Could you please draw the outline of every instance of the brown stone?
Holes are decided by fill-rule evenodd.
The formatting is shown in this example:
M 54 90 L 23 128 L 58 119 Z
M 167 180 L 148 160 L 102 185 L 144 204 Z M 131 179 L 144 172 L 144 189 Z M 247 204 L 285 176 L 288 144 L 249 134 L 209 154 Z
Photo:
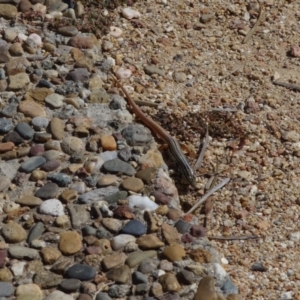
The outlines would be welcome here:
M 2 153 L 12 150 L 14 147 L 15 146 L 13 142 L 8 142 L 4 143 L 0 143 L 0 153 Z
M 27 92 L 26 93 L 24 97 L 27 100 L 34 100 L 39 102 L 43 102 L 47 96 L 53 94 L 53 91 L 48 88 L 36 88 Z
M 81 237 L 77 232 L 72 231 L 68 231 L 60 234 L 60 239 L 59 244 L 58 246 L 60 251 L 65 255 L 71 255 L 77 253 L 82 248 L 82 244 Z
M 20 103 L 18 107 L 20 112 L 22 112 L 26 117 L 30 117 L 32 118 L 36 117 L 41 116 L 45 117 L 46 115 L 44 108 L 34 101 L 29 100 L 25 100 Z
M 177 244 L 172 244 L 174 245 L 168 246 L 163 250 L 162 255 L 167 259 L 172 262 L 182 260 L 183 258 L 186 254 L 184 249 L 181 245 Z
M 54 139 L 61 140 L 64 138 L 65 134 L 64 128 L 65 126 L 64 122 L 60 119 L 55 117 L 50 121 L 50 130 Z
M 73 37 L 71 37 L 68 42 L 68 45 L 74 47 L 74 48 L 85 49 L 92 49 L 94 45 L 93 39 L 89 37 L 79 36 Z
M 211 263 L 212 261 L 213 256 L 212 255 L 209 251 L 204 249 L 199 248 L 197 249 L 191 250 L 189 254 L 190 258 L 197 262 L 202 263 Z
M 3 3 L 5 4 L 0 4 L 0 17 L 2 17 L 6 19 L 11 19 L 15 18 L 18 12 L 17 7 L 16 5 L 9 4 Z
M 44 247 L 40 252 L 42 258 L 45 264 L 52 264 L 56 262 L 61 256 L 62 255 L 60 251 L 58 249 L 51 247 Z
M 160 248 L 164 246 L 164 244 L 159 238 L 154 235 L 150 235 L 152 234 L 148 235 L 145 235 L 137 239 L 136 242 L 139 246 L 140 248 L 148 250 L 152 249 L 156 249 Z
M 214 284 L 214 278 L 211 276 L 204 276 L 199 283 L 197 291 L 193 299 L 194 300 L 216 300 L 216 294 Z
M 102 148 L 105 150 L 107 150 L 112 151 L 117 149 L 117 145 L 115 140 L 113 136 L 109 135 L 102 135 L 100 139 Z
M 164 222 L 161 228 L 162 228 L 162 233 L 164 237 L 165 238 L 167 243 L 170 245 L 174 244 L 178 244 L 180 241 L 179 234 L 176 228 L 173 227 L 165 223 Z
M 125 261 L 127 257 L 125 253 L 121 252 L 119 253 L 113 254 L 109 256 L 107 256 L 103 259 L 102 263 L 104 268 L 107 270 L 111 269 L 120 265 L 124 264 Z
M 123 188 L 126 190 L 136 192 L 136 193 L 142 191 L 144 189 L 144 185 L 142 180 L 138 178 L 132 177 L 127 177 L 122 183 Z
M 159 277 L 158 282 L 162 285 L 164 293 L 165 292 L 178 292 L 181 288 L 181 287 L 177 280 L 175 275 L 170 273 L 167 273 Z M 204 297 L 203 300 L 205 299 L 206 300 Z

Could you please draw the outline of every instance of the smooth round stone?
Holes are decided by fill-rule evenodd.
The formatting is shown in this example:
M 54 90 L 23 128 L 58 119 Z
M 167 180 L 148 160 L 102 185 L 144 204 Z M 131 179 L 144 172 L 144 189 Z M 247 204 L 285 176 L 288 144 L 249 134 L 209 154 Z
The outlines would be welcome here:
M 14 126 L 12 121 L 13 120 L 9 119 L 0 118 L 0 133 L 2 134 L 7 133 L 12 130 Z
M 171 198 L 161 192 L 157 191 L 155 191 L 150 195 L 154 196 L 156 203 L 160 204 L 165 205 L 169 204 L 171 200 Z
M 173 245 L 167 247 L 163 250 L 162 255 L 163 256 L 168 259 L 168 260 L 173 262 L 176 261 L 182 260 L 186 253 L 184 249 L 181 245 L 177 244 L 173 244 Z
M 52 150 L 61 152 L 60 142 L 57 140 L 53 140 L 51 139 L 45 143 L 45 149 L 49 151 L 51 151 Z
M 15 128 L 15 131 L 19 133 L 20 136 L 26 140 L 30 139 L 32 138 L 34 134 L 34 130 L 30 127 L 30 125 L 24 122 L 19 122 Z
M 55 160 L 60 160 L 58 159 L 62 156 L 62 152 L 61 152 L 57 150 L 48 150 L 44 153 L 43 157 L 48 161 Z
M 60 108 L 63 104 L 63 102 L 64 96 L 54 93 L 49 95 L 45 98 L 45 102 L 53 108 Z
M 62 141 L 61 146 L 62 150 L 67 154 L 71 155 L 78 154 L 84 151 L 85 149 L 85 143 L 80 139 L 76 137 L 70 136 L 71 137 L 67 137 Z
M 47 175 L 47 173 L 41 170 L 36 170 L 32 172 L 30 178 L 30 180 L 37 181 L 42 181 L 46 179 Z
M 126 234 L 119 234 L 111 239 L 111 245 L 114 250 L 117 251 L 121 249 L 127 245 L 127 244 L 131 242 L 135 242 L 136 238 L 134 236 Z
M 112 299 L 107 293 L 99 292 L 96 296 L 95 300 L 112 300 Z
M 48 172 L 50 172 L 56 170 L 60 165 L 60 161 L 58 160 L 50 160 L 52 161 L 47 161 L 41 168 L 41 170 Z
M 111 160 L 105 161 L 103 165 L 103 169 L 108 172 L 115 173 L 122 173 L 126 175 L 132 176 L 135 172 L 135 170 L 130 164 L 123 161 L 119 159 L 113 159 Z
M 27 284 L 21 284 L 17 287 L 16 292 L 17 299 L 34 299 L 34 300 L 38 299 L 42 299 L 43 294 L 39 286 L 35 284 L 31 283 Z M 25 298 L 22 298 L 23 297 Z M 32 298 L 29 298 L 30 297 Z
M 23 206 L 35 207 L 40 205 L 43 201 L 39 198 L 34 196 L 24 196 L 26 197 L 19 198 L 16 200 L 16 204 L 17 203 Z
M 80 294 L 76 300 L 92 300 L 92 297 L 88 294 Z
M 45 229 L 45 227 L 43 223 L 41 222 L 37 222 L 32 228 L 29 233 L 27 239 L 27 243 L 31 243 L 34 240 L 40 238 Z
M 66 294 L 61 291 L 57 290 L 56 290 L 50 294 L 46 297 L 45 296 L 44 300 L 74 300 L 73 296 Z
M 22 143 L 23 143 L 24 140 L 23 139 L 17 132 L 13 131 L 14 132 L 10 132 L 6 134 L 2 140 L 2 142 L 12 142 L 16 145 L 18 145 Z
M 40 256 L 37 250 L 22 246 L 10 246 L 10 248 L 8 250 L 9 254 L 14 258 L 21 259 L 27 258 L 25 259 L 35 259 Z
M 49 124 L 49 120 L 47 118 L 43 117 L 36 117 L 31 120 L 31 122 L 32 126 L 37 130 L 38 130 L 42 131 L 40 130 L 46 129 Z
M 50 183 L 47 183 L 42 187 L 38 190 L 37 191 L 34 196 L 40 198 L 44 200 L 56 197 L 56 196 L 58 193 L 59 189 L 57 184 L 49 182 Z
M 95 269 L 87 265 L 81 264 L 75 264 L 66 271 L 66 277 L 71 278 L 77 279 L 79 280 L 86 281 L 94 279 L 97 273 Z
M 0 297 L 9 297 L 14 293 L 14 289 L 12 284 L 7 282 L 0 282 Z
M 184 284 L 191 285 L 194 281 L 195 283 L 195 277 L 193 272 L 185 270 L 184 268 L 180 273 L 180 275 L 179 273 L 181 279 Z
M 139 271 L 144 274 L 148 274 L 152 272 L 154 270 L 156 270 L 159 264 L 159 260 L 158 259 L 146 258 L 148 259 L 144 259 L 140 264 L 138 268 L 138 272 Z
M 82 231 L 82 235 L 84 236 L 88 236 L 90 235 L 95 236 L 97 232 L 97 229 L 91 226 L 85 226 L 81 229 Z
M 39 212 L 43 214 L 55 216 L 59 216 L 64 215 L 64 208 L 61 202 L 57 199 L 48 199 L 50 200 L 45 200 L 39 207 Z
M 148 197 L 147 196 L 133 195 L 129 197 L 128 198 L 128 206 L 131 208 L 136 208 L 136 207 L 142 210 L 146 209 L 150 211 L 152 211 L 156 210 L 159 206 Z
M 52 138 L 52 135 L 50 133 L 44 132 L 37 132 L 39 133 L 35 133 L 34 136 L 34 140 L 35 142 L 44 143 L 48 141 Z
M 21 102 L 18 107 L 21 113 L 22 112 L 25 116 L 33 118 L 41 116 L 44 117 L 46 116 L 46 113 L 43 107 L 39 104 L 32 100 L 25 100 Z
M 106 175 L 102 176 L 99 180 L 97 184 L 98 187 L 103 187 L 108 186 L 116 182 L 118 177 L 114 175 Z
M 205 276 L 200 280 L 197 291 L 194 297 L 194 300 L 211 299 L 216 299 L 216 293 L 215 289 L 214 278 L 211 276 Z
M 52 181 L 56 183 L 58 186 L 63 187 L 67 187 L 72 181 L 71 177 L 65 174 L 61 173 L 50 173 L 52 174 L 48 174 L 47 179 Z
M 44 157 L 38 156 L 33 156 L 35 157 L 31 157 L 24 162 L 20 167 L 20 170 L 26 173 L 30 173 L 41 166 L 42 165 L 46 162 L 46 159 Z
M 137 193 L 143 190 L 144 188 L 144 184 L 142 180 L 138 178 L 132 177 L 127 177 L 122 183 L 122 185 L 125 190 L 132 191 Z
M 77 232 L 68 231 L 60 234 L 60 238 L 58 247 L 61 252 L 65 255 L 72 255 L 78 252 L 82 248 L 82 244 L 81 237 Z M 82 279 L 75 277 L 70 277 L 73 278 Z
M 6 242 L 13 243 L 17 243 L 25 240 L 27 236 L 27 234 L 23 227 L 17 223 L 13 222 L 9 222 L 9 223 L 4 225 L 1 232 L 2 232 L 2 236 L 3 236 Z
M 49 88 L 53 87 L 52 82 L 51 84 L 48 80 L 42 79 L 40 79 L 37 86 L 40 87 L 44 87 Z M 45 101 L 46 103 L 55 108 L 58 108 L 62 106 L 63 105 L 61 105 L 57 107 L 54 106 L 55 105 L 57 106 L 58 103 L 56 102 L 48 103 Z
M 120 233 L 127 234 L 135 236 L 140 236 L 146 233 L 147 232 L 147 228 L 143 223 L 138 220 L 132 220 L 125 224 L 125 226 L 121 229 Z
M 156 249 L 163 247 L 165 245 L 157 236 L 153 235 L 144 235 L 136 240 L 136 242 L 139 246 L 140 248 L 145 250 Z
M 51 122 L 50 123 L 50 130 L 52 134 L 54 139 L 58 140 L 62 140 L 63 139 L 65 135 L 65 130 L 64 132 L 65 125 L 63 121 L 61 119 L 57 118 L 52 118 Z
M 103 218 L 102 223 L 103 226 L 108 230 L 113 233 L 117 233 L 120 229 L 122 226 L 122 222 L 120 220 L 112 218 Z
M 60 287 L 63 292 L 70 293 L 74 292 L 78 290 L 80 290 L 79 289 L 81 285 L 81 281 L 77 279 L 65 279 L 61 282 Z
M 39 156 L 43 155 L 45 151 L 44 146 L 45 145 L 39 144 L 35 145 L 33 145 L 30 150 L 29 155 L 32 156 Z
M 130 275 L 130 270 L 128 266 L 126 265 L 122 265 L 109 270 L 106 274 L 106 278 L 120 284 L 123 284 L 127 283 L 128 280 Z
M 132 275 L 132 280 L 133 284 L 138 285 L 136 284 L 148 283 L 148 277 L 142 273 L 138 271 L 135 271 Z
M 189 232 L 191 227 L 192 227 L 191 224 L 180 219 L 175 223 L 175 227 L 179 233 L 183 234 Z
M 62 194 L 60 195 L 61 201 L 62 199 L 63 203 L 67 203 L 75 201 L 78 199 L 78 195 L 77 191 L 76 191 L 72 189 L 66 189 L 68 190 L 64 190 Z
M 176 292 L 180 291 L 181 287 L 177 280 L 176 276 L 174 274 L 170 273 L 166 273 L 158 278 L 159 283 L 162 285 L 164 291 L 167 292 Z M 210 299 L 208 298 L 202 298 L 205 299 Z
M 131 268 L 133 268 L 140 264 L 143 261 L 148 258 L 152 258 L 156 256 L 157 256 L 157 251 L 153 250 L 148 250 L 150 251 L 146 251 L 140 252 L 130 253 L 127 258 L 125 263 Z

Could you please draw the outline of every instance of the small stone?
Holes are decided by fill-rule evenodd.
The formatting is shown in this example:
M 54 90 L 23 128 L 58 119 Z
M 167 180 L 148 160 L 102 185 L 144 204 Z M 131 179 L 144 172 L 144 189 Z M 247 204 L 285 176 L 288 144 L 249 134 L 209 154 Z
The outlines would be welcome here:
M 102 262 L 103 267 L 107 270 L 109 270 L 120 265 L 124 264 L 125 261 L 127 257 L 125 253 L 122 252 L 108 256 L 105 257 Z
M 120 234 L 112 238 L 111 243 L 112 248 L 116 251 L 121 249 L 127 245 L 127 244 L 131 242 L 135 242 L 136 238 L 134 236 L 125 234 Z
M 113 233 L 117 233 L 120 229 L 122 226 L 122 222 L 120 220 L 112 218 L 103 218 L 102 223 L 103 226 L 108 230 Z
M 30 150 L 30 156 L 42 156 L 44 153 L 45 152 L 44 145 L 40 144 L 36 144 L 38 145 L 33 145 Z
M 2 249 L 1 251 L 0 249 L 0 268 L 3 268 L 5 266 L 6 262 L 7 255 L 7 251 L 6 249 Z
M 59 189 L 57 184 L 49 182 L 50 183 L 47 183 L 42 187 L 35 193 L 35 197 L 41 198 L 41 199 L 45 200 L 53 198 L 57 196 Z
M 113 211 L 114 217 L 121 219 L 125 218 L 126 219 L 133 219 L 134 217 L 134 215 L 131 208 L 129 206 L 125 205 L 118 205 Z
M 36 129 L 36 130 L 40 130 L 40 131 L 47 128 L 49 123 L 49 120 L 47 118 L 43 117 L 36 117 L 31 120 L 32 127 Z
M 55 182 L 59 187 L 66 187 L 70 184 L 72 180 L 71 177 L 63 173 L 51 173 L 47 175 L 47 179 L 53 181 L 51 182 Z
M 42 234 L 45 230 L 45 227 L 43 223 L 41 222 L 37 222 L 31 229 L 28 235 L 27 239 L 27 243 L 31 243 L 33 240 L 38 239 L 40 238 Z
M 58 290 L 56 290 L 50 294 L 46 297 L 45 296 L 44 300 L 74 300 L 73 296 L 69 295 L 66 294 Z
M 65 255 L 72 255 L 78 252 L 82 247 L 82 243 L 80 235 L 76 232 L 67 231 L 60 234 L 60 239 L 58 247 L 61 252 Z
M 13 285 L 11 283 L 5 282 L 0 282 L 0 295 L 1 299 L 3 297 L 9 297 L 13 295 L 14 291 Z
M 106 273 L 106 278 L 120 284 L 124 284 L 127 283 L 128 280 L 130 275 L 130 269 L 127 265 L 123 265 L 114 268 L 110 270 Z
M 46 115 L 44 108 L 34 101 L 30 100 L 25 100 L 20 103 L 18 108 L 20 112 L 21 112 L 27 117 L 32 117 L 30 118 L 39 117 L 45 117 Z
M 60 284 L 60 286 L 61 290 L 67 293 L 72 293 L 78 291 L 81 286 L 81 281 L 77 279 L 64 279 Z
M 1 232 L 2 232 L 2 236 L 3 236 L 6 242 L 11 243 L 18 243 L 23 241 L 26 239 L 27 235 L 26 231 L 24 230 L 22 226 L 21 226 L 17 223 L 13 222 L 9 222 L 9 223 L 4 225 Z
M 114 159 L 106 161 L 103 165 L 103 169 L 107 171 L 108 172 L 114 173 L 118 173 L 120 172 L 126 175 L 132 176 L 135 172 L 135 169 L 129 164 L 119 159 Z
M 83 205 L 77 205 L 69 203 L 67 206 L 67 208 L 69 212 L 72 224 L 72 227 L 76 229 L 77 228 L 82 228 L 82 226 L 89 222 L 90 219 L 90 215 L 87 209 L 88 208 Z
M 136 271 L 132 274 L 132 280 L 133 284 L 138 285 L 136 284 L 148 283 L 148 277 L 143 274 L 143 273 Z
M 155 198 L 155 201 L 156 203 L 166 205 L 170 203 L 171 199 L 166 195 L 158 191 L 153 191 L 151 195 Z
M 0 153 L 3 153 L 11 150 L 15 147 L 14 143 L 10 142 L 6 142 L 8 143 L 0 143 Z
M 63 192 L 60 196 L 62 200 L 63 203 L 67 203 L 76 201 L 78 198 L 78 192 L 72 189 L 68 189 L 64 191 Z
M 99 292 L 96 297 L 95 300 L 112 300 L 112 299 L 107 293 Z
M 33 278 L 33 282 L 38 285 L 45 289 L 56 287 L 59 285 L 62 280 L 62 276 L 48 271 L 42 271 L 37 273 L 36 273 Z
M 10 132 L 6 134 L 2 140 L 2 142 L 11 142 L 15 144 L 15 145 L 19 145 L 20 144 L 24 141 L 17 132 L 13 131 L 14 132 Z
M 0 270 L 0 282 L 8 282 L 12 281 L 13 277 L 12 273 L 11 272 L 8 268 L 3 268 L 1 269 Z
M 160 69 L 154 65 L 148 65 L 150 66 L 146 66 L 144 69 L 145 73 L 149 75 L 151 75 L 156 74 L 161 76 L 165 76 L 165 74 L 164 70 Z
M 144 235 L 136 240 L 136 242 L 142 250 L 143 249 L 147 250 L 154 249 L 158 249 L 164 246 L 164 244 L 159 238 L 154 235 Z
M 214 284 L 214 278 L 211 276 L 205 276 L 200 280 L 197 291 L 193 299 L 194 300 L 204 300 L 202 299 L 209 300 L 215 300 L 216 298 L 216 294 Z
M 61 119 L 57 118 L 52 118 L 51 122 L 50 123 L 50 130 L 54 139 L 61 140 L 64 138 L 65 134 L 64 128 L 65 126 L 64 122 Z
M 101 146 L 102 146 L 104 150 L 112 151 L 117 149 L 117 145 L 115 140 L 113 136 L 109 135 L 102 135 L 100 138 Z
M 191 225 L 187 222 L 184 221 L 180 219 L 181 220 L 179 220 L 175 223 L 175 227 L 179 233 L 183 234 L 189 232 L 189 231 L 191 227 Z
M 99 180 L 97 184 L 98 187 L 103 187 L 111 185 L 117 181 L 118 177 L 114 175 L 106 175 L 102 176 Z
M 64 208 L 61 202 L 57 199 L 48 199 L 50 200 L 45 200 L 39 207 L 39 212 L 42 214 L 50 215 L 55 216 L 59 216 L 64 214 Z
M 30 82 L 29 76 L 25 73 L 19 73 L 15 75 L 10 75 L 8 78 L 9 82 L 8 87 L 9 90 L 14 90 L 12 91 L 23 89 L 27 87 L 27 86 Z
M 13 120 L 9 119 L 0 118 L 0 133 L 2 134 L 7 133 L 12 130 L 14 126 L 12 121 Z
M 137 193 L 143 190 L 144 189 L 144 185 L 142 180 L 138 178 L 133 177 L 129 177 L 123 181 L 122 184 L 122 185 L 125 190 L 132 191 Z
M 90 75 L 90 72 L 85 68 L 77 68 L 71 71 L 67 74 L 66 79 L 71 81 L 78 82 L 85 82 L 89 79 Z
M 183 258 L 186 254 L 184 249 L 181 245 L 177 244 L 173 244 L 173 245 L 167 247 L 163 250 L 162 255 L 170 261 L 173 261 L 171 262 L 182 260 Z
M 78 33 L 78 29 L 74 26 L 62 26 L 58 28 L 58 32 L 63 35 L 67 36 L 72 37 L 76 36 Z
M 14 130 L 19 133 L 18 134 L 24 139 L 27 140 L 32 138 L 34 134 L 34 131 L 27 123 L 22 122 L 18 123 Z
M 78 154 L 84 151 L 85 147 L 85 146 L 84 142 L 80 139 L 76 137 L 71 136 L 69 137 L 64 138 L 61 144 L 61 147 L 64 152 L 70 155 Z
M 146 233 L 147 231 L 147 229 L 145 225 L 138 220 L 132 220 L 128 222 L 127 222 L 124 227 L 120 230 L 120 233 L 127 234 L 135 236 L 140 236 Z
M 22 46 L 22 44 L 18 42 L 14 43 L 13 43 L 9 49 L 10 54 L 13 56 L 22 56 L 24 53 Z
M 125 262 L 130 268 L 133 268 L 140 264 L 142 261 L 148 258 L 156 257 L 157 256 L 157 252 L 154 250 L 148 250 L 150 251 L 137 252 L 129 254 Z
M 40 251 L 41 256 L 44 263 L 50 265 L 54 264 L 61 256 L 62 255 L 60 251 L 58 249 L 50 247 L 46 247 Z
M 173 227 L 166 223 L 163 223 L 162 227 L 162 233 L 164 237 L 169 245 L 176 244 L 178 244 L 180 241 L 179 235 L 177 229 Z
M 71 37 L 68 42 L 68 45 L 74 47 L 74 48 L 83 49 L 92 49 L 94 45 L 93 39 L 89 37 L 79 36 L 75 37 Z M 77 3 L 78 5 L 78 2 Z
M 47 162 L 41 166 L 41 170 L 48 172 L 51 172 L 59 168 L 61 163 L 60 162 L 59 160 L 52 160 Z
M 8 251 L 10 255 L 14 258 L 21 259 L 35 259 L 40 256 L 39 255 L 38 251 L 34 249 L 26 248 L 28 247 L 18 246 L 10 246 L 10 247 Z
M 192 250 L 189 254 L 190 258 L 194 260 L 195 262 L 204 263 L 211 263 L 213 258 L 212 254 L 207 250 L 199 248 Z
M 18 6 L 14 5 L 5 3 L 2 4 L 1 2 L 0 7 L 0 16 L 6 19 L 11 19 L 15 18 L 18 12 L 17 7 Z
M 79 264 L 75 264 L 66 271 L 66 275 L 68 278 L 72 278 L 84 281 L 86 281 L 94 279 L 96 275 L 96 270 L 93 268 L 87 265 Z
M 127 7 L 123 9 L 122 10 L 122 15 L 127 19 L 140 18 L 141 14 L 137 11 L 131 8 L 132 7 Z
M 69 219 L 67 215 L 61 215 L 63 216 L 58 216 L 55 220 L 55 224 L 59 227 L 65 229 L 67 229 L 71 227 L 71 224 Z
M 41 290 L 38 285 L 31 283 L 27 284 L 20 284 L 16 289 L 16 295 L 18 300 L 20 296 L 31 296 L 32 298 L 33 299 L 37 299 L 34 297 L 38 297 L 38 299 L 42 299 L 43 298 L 43 294 Z
M 180 291 L 181 287 L 176 278 L 174 274 L 170 273 L 166 273 L 158 278 L 159 283 L 162 285 L 164 293 L 165 292 L 176 292 Z M 205 299 L 206 300 L 206 298 L 203 298 L 203 300 Z
M 153 271 L 157 269 L 159 264 L 159 260 L 157 259 L 147 258 L 143 260 L 138 267 L 138 271 L 139 271 L 144 274 L 149 274 Z
M 152 167 L 148 167 L 148 168 L 138 171 L 135 175 L 136 177 L 141 179 L 146 183 L 150 183 L 153 178 L 155 177 L 157 170 L 156 168 Z
M 46 162 L 45 158 L 40 156 L 35 156 L 28 159 L 20 166 L 20 170 L 26 173 L 30 173 L 42 165 Z

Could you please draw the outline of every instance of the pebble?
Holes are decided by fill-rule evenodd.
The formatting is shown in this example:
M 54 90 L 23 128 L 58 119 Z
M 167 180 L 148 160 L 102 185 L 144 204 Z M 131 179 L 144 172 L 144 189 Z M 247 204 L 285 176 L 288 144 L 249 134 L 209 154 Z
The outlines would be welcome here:
M 76 232 L 68 231 L 60 234 L 60 238 L 58 247 L 61 252 L 65 255 L 72 255 L 78 252 L 82 247 L 82 243 L 80 235 Z
M 17 132 L 13 131 L 14 132 L 8 132 L 10 133 L 6 134 L 2 140 L 2 142 L 11 142 L 15 144 L 15 145 L 19 145 L 20 144 L 23 142 L 23 138 L 21 138 L 19 134 Z
M 120 230 L 120 233 L 125 234 L 136 236 L 140 236 L 146 233 L 147 232 L 147 228 L 146 227 L 143 223 L 138 220 L 130 220 L 132 221 L 127 222 L 124 227 Z
M 37 222 L 31 229 L 29 233 L 27 238 L 27 242 L 30 243 L 34 240 L 40 238 L 45 229 L 45 227 L 43 223 L 41 222 Z
M 158 249 L 164 246 L 164 242 L 161 241 L 157 236 L 153 235 L 144 235 L 136 240 L 136 242 L 139 246 L 142 249 L 147 250 L 154 249 Z
M 21 164 L 20 169 L 22 171 L 26 173 L 30 173 L 42 165 L 46 162 L 46 159 L 43 157 L 39 156 L 36 156 L 28 158 L 25 162 Z
M 48 300 L 74 300 L 73 296 L 66 294 L 58 290 L 57 290 L 53 292 L 43 299 Z
M 9 254 L 14 258 L 21 259 L 35 259 L 39 257 L 39 254 L 37 250 L 29 248 L 22 246 L 10 246 L 8 250 Z
M 85 148 L 85 145 L 82 140 L 76 137 L 71 136 L 69 137 L 64 138 L 61 144 L 61 147 L 63 151 L 67 154 L 71 155 L 78 154 L 83 152 Z
M 103 187 L 111 185 L 117 181 L 118 177 L 114 175 L 106 175 L 102 176 L 99 180 L 97 184 L 98 187 Z
M 64 214 L 64 208 L 61 202 L 57 199 L 48 199 L 50 200 L 45 200 L 39 207 L 39 212 L 43 214 L 55 216 L 60 216 Z
M 141 14 L 137 11 L 129 7 L 123 8 L 121 12 L 123 16 L 127 19 L 140 18 L 141 16 Z
M 113 254 L 109 256 L 107 256 L 102 260 L 102 264 L 104 268 L 104 269 L 109 270 L 117 266 L 124 264 L 125 261 L 127 257 L 125 253 L 121 252 L 119 253 Z
M 128 243 L 137 241 L 136 240 L 136 239 L 133 235 L 123 234 L 119 234 L 111 239 L 111 245 L 114 250 L 117 251 L 125 247 Z
M 40 252 L 40 254 L 44 263 L 48 265 L 52 265 L 53 264 L 60 258 L 62 254 L 61 253 L 58 249 L 51 247 L 44 247 Z
M 129 197 L 128 198 L 128 204 L 130 208 L 138 208 L 142 210 L 146 210 L 153 211 L 157 209 L 158 207 L 159 206 L 148 197 L 146 196 L 133 195 Z
M 144 185 L 142 180 L 138 178 L 132 177 L 127 177 L 122 183 L 123 188 L 126 190 L 138 193 L 139 192 L 140 192 L 144 189 Z
M 212 300 L 216 299 L 216 294 L 214 284 L 214 278 L 211 276 L 205 276 L 200 280 L 197 291 L 194 297 L 194 300 L 201 300 L 203 299 Z
M 96 296 L 95 300 L 112 300 L 112 299 L 108 294 L 101 292 L 99 292 Z
M 170 273 L 166 273 L 158 278 L 159 283 L 161 284 L 164 292 L 176 292 L 180 291 L 181 287 L 174 274 Z M 208 298 L 201 298 L 206 300 Z
M 75 264 L 66 271 L 66 275 L 68 278 L 72 278 L 77 279 L 82 281 L 86 281 L 94 279 L 96 275 L 97 274 L 95 269 L 87 265 L 81 264 Z
M 60 284 L 60 288 L 63 292 L 70 293 L 76 292 L 81 286 L 81 281 L 77 279 L 64 279 Z
M 135 171 L 135 169 L 129 164 L 119 159 L 113 159 L 111 160 L 105 161 L 102 167 L 105 171 L 113 173 L 122 173 L 126 175 L 130 176 L 134 175 Z
M 41 166 L 41 170 L 48 172 L 51 172 L 59 168 L 61 163 L 60 162 L 59 160 L 52 160 L 47 162 Z
M 55 109 L 56 108 L 60 108 L 63 104 L 63 102 L 64 96 L 54 93 L 49 95 L 45 98 L 45 103 L 49 105 L 50 107 Z
M 181 220 L 179 220 L 175 223 L 175 227 L 179 233 L 183 234 L 189 232 L 192 226 L 189 223 L 184 221 L 180 219 Z
M 60 187 L 67 187 L 71 182 L 72 181 L 70 176 L 67 175 L 62 173 L 51 173 L 47 175 L 47 179 L 50 180 L 55 183 Z
M 45 117 L 36 117 L 31 120 L 31 123 L 34 129 L 42 131 L 40 130 L 42 130 L 47 128 L 49 123 L 49 120 Z
M 34 134 L 34 130 L 28 124 L 23 122 L 19 122 L 15 128 L 15 130 L 23 139 L 27 140 L 32 138 Z
M 7 133 L 12 130 L 14 126 L 12 120 L 8 119 L 0 118 L 0 133 L 2 134 Z
M 61 119 L 57 118 L 52 118 L 52 120 L 50 122 L 50 130 L 54 139 L 61 140 L 63 139 L 65 135 L 65 130 L 64 132 L 65 125 Z
M 182 260 L 183 258 L 186 254 L 184 249 L 181 245 L 177 244 L 172 244 L 174 245 L 168 246 L 163 250 L 162 255 L 170 261 L 172 262 Z
M 125 262 L 130 268 L 133 268 L 137 266 L 143 261 L 148 258 L 156 257 L 157 256 L 157 252 L 154 250 L 148 250 L 150 251 L 137 252 L 129 254 Z
M 27 236 L 27 232 L 24 230 L 22 226 L 21 226 L 17 223 L 13 222 L 9 222 L 9 223 L 4 225 L 1 231 L 2 235 L 7 243 L 17 243 L 21 242 L 25 240 Z
M 55 183 L 48 182 L 35 193 L 35 197 L 45 200 L 53 198 L 57 196 L 59 189 L 57 184 Z
M 13 295 L 14 291 L 13 285 L 11 283 L 5 282 L 0 282 L 0 297 L 9 297 Z

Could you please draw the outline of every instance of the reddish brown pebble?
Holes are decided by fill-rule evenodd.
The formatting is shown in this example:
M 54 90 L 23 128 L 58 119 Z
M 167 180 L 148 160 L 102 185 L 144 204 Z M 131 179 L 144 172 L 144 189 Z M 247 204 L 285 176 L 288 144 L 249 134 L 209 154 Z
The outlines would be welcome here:
M 175 221 L 177 221 L 183 214 L 183 212 L 179 210 L 175 209 L 170 209 L 167 214 L 167 216 L 170 220 Z
M 102 254 L 102 250 L 101 247 L 93 246 L 89 246 L 91 247 L 88 247 L 85 249 L 87 254 Z
M 30 150 L 29 155 L 32 156 L 40 156 L 44 154 L 45 150 L 44 145 L 40 144 L 36 144 L 38 145 L 33 145 Z
M 162 205 L 168 204 L 172 200 L 169 197 L 161 192 L 157 191 L 154 191 L 151 195 L 155 198 L 155 202 L 158 204 L 164 204 Z
M 12 150 L 14 147 L 15 146 L 13 142 L 8 142 L 4 143 L 0 143 L 0 153 L 2 153 Z
M 194 216 L 195 215 L 189 214 L 187 214 L 183 216 L 182 219 L 186 222 L 190 223 L 192 220 Z
M 41 169 L 47 172 L 53 171 L 57 169 L 60 165 L 60 161 L 58 160 L 52 160 L 47 162 L 43 165 L 42 165 Z
M 3 268 L 5 266 L 7 254 L 7 250 L 3 249 L 5 250 L 0 250 L 0 268 Z
M 120 206 L 119 206 L 115 209 L 113 210 L 114 216 L 114 217 L 119 218 L 132 219 L 134 215 L 133 216 L 132 211 L 130 207 L 126 205 L 122 205 Z
M 181 239 L 182 243 L 190 243 L 194 241 L 195 239 L 193 236 L 188 233 L 186 233 L 182 235 Z
M 206 236 L 206 228 L 205 228 L 201 225 L 195 225 L 191 227 L 190 231 L 192 236 L 197 237 L 202 237 Z

